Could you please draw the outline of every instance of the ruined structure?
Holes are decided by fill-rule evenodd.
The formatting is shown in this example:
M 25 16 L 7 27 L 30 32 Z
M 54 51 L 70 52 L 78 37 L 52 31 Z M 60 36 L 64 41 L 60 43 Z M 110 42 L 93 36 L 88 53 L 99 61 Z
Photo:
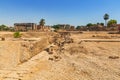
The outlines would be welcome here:
M 14 25 L 15 31 L 26 31 L 33 30 L 37 30 L 37 25 L 34 23 L 15 23 Z
M 75 27 L 68 24 L 58 24 L 57 27 L 58 25 L 59 29 L 68 31 L 72 31 L 75 30 Z
M 50 31 L 50 29 L 51 31 L 50 26 L 41 26 L 34 23 L 15 23 L 14 26 L 15 31 Z
M 120 31 L 120 24 L 115 25 L 117 26 L 119 33 Z
M 51 29 L 50 28 L 52 27 L 48 26 L 45 26 L 37 25 L 37 30 L 40 31 L 50 31 Z

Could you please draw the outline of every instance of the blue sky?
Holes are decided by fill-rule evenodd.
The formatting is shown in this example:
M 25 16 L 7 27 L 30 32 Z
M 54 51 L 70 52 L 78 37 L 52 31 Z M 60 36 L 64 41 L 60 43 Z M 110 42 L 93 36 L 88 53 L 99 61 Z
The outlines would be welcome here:
M 78 25 L 86 25 L 87 23 L 91 23 L 104 22 L 103 17 L 104 14 L 107 13 L 110 15 L 110 19 L 116 19 L 120 24 L 120 0 L 0 0 L 0 24 L 5 24 L 11 26 L 15 23 L 18 22 L 30 22 L 39 23 L 40 19 L 43 18 L 46 20 L 46 25 L 61 24 L 69 24 L 77 26 Z

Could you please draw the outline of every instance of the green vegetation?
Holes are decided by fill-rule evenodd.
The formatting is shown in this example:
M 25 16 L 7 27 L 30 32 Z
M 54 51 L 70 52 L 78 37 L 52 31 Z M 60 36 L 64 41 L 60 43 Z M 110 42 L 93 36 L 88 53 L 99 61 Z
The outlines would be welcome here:
M 92 23 L 88 23 L 86 26 L 89 27 L 94 25 Z
M 5 31 L 9 30 L 9 28 L 5 25 L 0 25 L 0 31 L 6 30 Z
M 77 26 L 76 28 L 77 30 L 81 29 L 82 26 Z
M 73 31 L 77 30 L 84 31 L 99 31 L 106 30 L 104 31 L 109 30 L 117 30 L 117 28 L 120 32 L 120 28 L 118 28 L 117 20 L 112 19 L 108 21 L 108 24 L 107 21 L 109 19 L 109 15 L 106 13 L 103 17 L 104 21 L 105 19 L 105 24 L 103 23 L 101 22 L 93 23 L 89 23 L 83 26 L 77 26 L 77 27 L 69 25 L 70 24 L 59 24 L 51 26 L 51 28 L 55 28 L 50 30 L 53 31 L 54 30 L 56 32 L 60 30 L 72 31 L 73 29 Z M 17 31 L 15 29 L 17 28 L 14 27 L 8 27 L 5 25 L 0 25 L 0 31 Z M 46 20 L 42 18 L 40 21 L 38 26 L 40 26 L 40 27 L 44 32 L 45 21 Z M 15 32 L 14 35 L 15 38 L 17 38 L 21 36 L 19 32 Z M 103 26 L 105 25 L 105 27 Z
M 110 21 L 109 19 L 107 26 L 110 27 L 115 27 L 117 23 L 117 20 L 115 20 L 111 19 Z
M 44 26 L 45 24 L 45 19 L 41 19 L 39 23 L 40 26 Z
M 54 28 L 56 30 L 60 29 L 59 25 L 53 25 L 52 28 Z
M 14 28 L 13 27 L 9 27 L 3 24 L 1 25 L 0 26 L 0 31 L 14 31 Z
M 97 25 L 105 26 L 104 25 L 104 23 L 97 23 Z
M 15 32 L 14 34 L 14 38 L 20 38 L 21 36 L 20 32 Z

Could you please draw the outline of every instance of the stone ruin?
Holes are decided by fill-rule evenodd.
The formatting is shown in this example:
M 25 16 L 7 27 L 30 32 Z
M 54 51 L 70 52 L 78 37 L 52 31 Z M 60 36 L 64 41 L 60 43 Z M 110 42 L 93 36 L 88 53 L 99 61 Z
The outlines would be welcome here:
M 70 38 L 71 34 L 68 32 L 60 32 L 54 36 L 53 39 L 53 45 L 52 45 L 46 49 L 45 49 L 50 55 L 54 55 L 48 59 L 54 61 L 58 61 L 62 58 L 61 57 L 60 55 L 65 52 L 63 51 L 65 50 L 64 47 L 65 44 L 69 44 L 74 42 L 72 38 Z
M 0 37 L 0 41 L 5 41 L 5 38 L 4 37 Z

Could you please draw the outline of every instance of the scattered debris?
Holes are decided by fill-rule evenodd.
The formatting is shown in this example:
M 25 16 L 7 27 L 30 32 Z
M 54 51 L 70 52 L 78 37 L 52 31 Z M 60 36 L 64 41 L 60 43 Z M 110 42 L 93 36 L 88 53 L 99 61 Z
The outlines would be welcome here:
M 109 56 L 109 59 L 119 59 L 119 56 Z
M 52 58 L 47 59 L 53 61 L 53 58 Z
M 97 37 L 94 35 L 92 35 L 92 37 Z
M 0 37 L 1 39 L 1 41 L 5 41 L 5 38 L 4 37 Z

